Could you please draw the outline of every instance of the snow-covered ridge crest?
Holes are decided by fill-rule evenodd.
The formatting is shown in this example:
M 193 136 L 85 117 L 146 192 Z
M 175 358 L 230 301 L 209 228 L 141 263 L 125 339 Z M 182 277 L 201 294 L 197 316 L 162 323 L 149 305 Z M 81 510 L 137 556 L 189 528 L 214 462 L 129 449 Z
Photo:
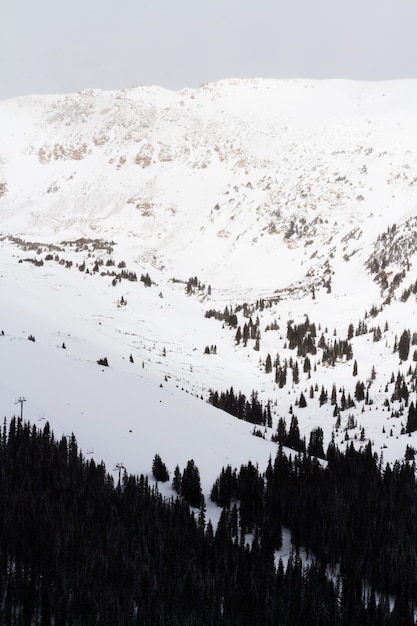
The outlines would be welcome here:
M 219 278 L 218 266 L 242 283 L 251 284 L 256 276 L 268 287 L 276 287 L 268 270 L 271 259 L 286 265 L 305 263 L 291 278 L 302 279 L 312 264 L 309 260 L 332 237 L 344 236 L 366 223 L 360 245 L 365 245 L 394 221 L 405 219 L 415 210 L 415 189 L 417 182 L 417 81 L 394 81 L 390 82 L 237 80 L 206 84 L 195 90 L 172 92 L 155 87 L 137 87 L 116 92 L 88 90 L 73 95 L 24 97 L 0 103 L 0 228 L 2 232 L 54 238 L 61 233 L 73 236 L 107 236 L 121 231 L 132 236 L 140 257 L 151 257 L 175 272 L 204 269 L 211 281 Z M 243 257 L 250 269 L 246 281 L 239 275 Z

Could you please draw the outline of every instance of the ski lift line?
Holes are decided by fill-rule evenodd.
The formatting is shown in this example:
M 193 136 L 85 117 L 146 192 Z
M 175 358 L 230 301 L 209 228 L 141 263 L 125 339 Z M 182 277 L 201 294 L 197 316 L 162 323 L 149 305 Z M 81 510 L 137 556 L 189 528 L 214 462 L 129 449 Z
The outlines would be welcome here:
M 52 425 L 63 433 L 67 430 L 54 418 L 52 421 L 48 415 L 42 408 L 37 406 L 33 401 L 27 400 L 26 401 L 27 408 L 31 410 L 35 414 L 39 417 L 40 415 L 46 421 L 47 421 Z
M 110 466 L 115 466 L 120 460 L 107 453 L 92 442 L 79 438 L 74 431 L 74 434 L 82 452 L 87 455 L 90 455 L 90 450 L 95 452 L 91 452 L 92 458 L 96 459 L 101 456 L 98 462 L 104 461 L 106 467 L 106 471 L 110 473 Z M 43 421 L 48 421 L 53 431 L 61 433 L 61 436 L 71 437 L 71 434 L 68 434 L 68 429 L 55 418 L 51 418 L 45 410 L 29 399 L 25 400 L 26 413 L 35 414 L 37 421 L 41 417 Z M 16 391 L 9 388 L 0 382 L 0 387 L 4 389 L 9 397 L 10 404 L 14 404 L 19 396 Z M 136 470 L 125 463 L 124 464 L 126 472 L 133 475 L 138 474 Z M 30 419 L 35 420 L 32 414 Z
M 11 401 L 15 401 L 18 396 L 17 392 L 16 392 L 0 382 L 0 387 L 4 390 L 5 390 L 8 396 L 12 399 L 14 399 Z
M 106 466 L 106 471 L 109 472 L 109 466 L 118 464 L 118 460 L 102 450 L 92 443 L 78 437 L 74 431 L 74 434 L 82 452 L 86 455 L 90 455 L 97 460 L 98 455 L 102 457 L 99 462 L 103 461 Z M 50 418 L 49 415 L 34 403 L 26 399 L 26 404 L 27 408 L 38 416 L 42 416 L 43 420 L 49 422 L 53 431 L 57 431 L 67 438 L 71 436 L 68 432 L 68 428 L 64 427 L 58 420 Z M 132 469 L 127 466 L 124 467 L 130 473 L 135 473 Z M 13 399 L 13 403 L 16 400 L 15 395 L 10 394 Z

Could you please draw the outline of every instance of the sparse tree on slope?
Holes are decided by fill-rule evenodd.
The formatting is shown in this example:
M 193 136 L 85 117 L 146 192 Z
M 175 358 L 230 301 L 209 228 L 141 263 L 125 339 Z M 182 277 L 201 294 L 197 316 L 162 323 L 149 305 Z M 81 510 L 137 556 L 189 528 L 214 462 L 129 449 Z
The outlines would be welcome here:
M 406 361 L 408 358 L 410 346 L 410 332 L 406 330 L 404 330 L 399 341 L 398 345 L 398 349 L 399 357 L 401 361 Z

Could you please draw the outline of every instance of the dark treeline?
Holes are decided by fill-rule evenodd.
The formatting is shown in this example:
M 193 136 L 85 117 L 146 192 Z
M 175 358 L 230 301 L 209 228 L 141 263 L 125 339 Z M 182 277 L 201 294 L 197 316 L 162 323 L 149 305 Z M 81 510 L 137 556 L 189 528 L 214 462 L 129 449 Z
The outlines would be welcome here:
M 342 595 L 354 611 L 360 611 L 360 605 L 353 607 L 364 594 L 374 602 L 375 597 L 381 597 L 387 606 L 390 597 L 396 600 L 394 613 L 401 624 L 413 624 L 412 609 L 417 603 L 417 491 L 414 464 L 397 462 L 392 466 L 381 467 L 381 461 L 373 452 L 369 443 L 362 452 L 355 451 L 352 443 L 343 454 L 331 443 L 327 453 L 327 465 L 323 468 L 316 458 L 302 452 L 288 458 L 280 446 L 275 461 L 270 463 L 262 477 L 253 465 L 243 466 L 239 473 L 229 467 L 223 470 L 213 487 L 211 498 L 223 507 L 231 529 L 239 528 L 243 532 L 254 532 L 261 545 L 280 548 L 280 525 L 290 528 L 292 543 L 297 547 L 303 547 L 313 554 L 320 564 L 339 572 L 337 579 L 344 590 Z M 345 623 L 365 624 L 356 612 L 354 620 Z
M 320 562 L 332 565 L 340 564 L 340 572 L 352 581 L 355 576 L 368 583 L 371 589 L 385 597 L 392 595 L 400 602 L 417 603 L 417 491 L 414 465 L 407 463 L 387 465 L 382 472 L 377 456 L 372 454 L 371 445 L 367 445 L 363 452 L 358 452 L 350 445 L 343 455 L 332 443 L 327 453 L 328 465 L 323 470 L 314 458 L 300 455 L 290 462 L 283 454 L 277 454 L 271 479 L 274 483 L 273 493 L 281 508 L 282 522 L 291 528 L 292 538 L 295 545 L 303 545 L 312 550 Z
M 208 401 L 212 405 L 225 411 L 236 417 L 257 425 L 272 426 L 272 419 L 269 401 L 265 407 L 258 399 L 257 393 L 253 391 L 249 400 L 242 392 L 235 393 L 232 387 L 225 392 L 220 392 L 210 390 Z
M 323 470 L 305 455 L 290 461 L 280 452 L 261 477 L 252 463 L 242 467 L 239 473 L 228 472 L 240 484 L 227 501 L 216 530 L 204 521 L 204 505 L 196 516 L 181 497 L 165 501 L 143 476 L 124 475 L 121 484 L 115 484 L 103 465 L 84 459 L 73 436 L 56 441 L 47 423 L 43 430 L 13 419 L 0 435 L 0 623 L 9 626 L 59 625 L 224 626 L 382 625 L 413 624 L 409 602 L 415 593 L 415 486 L 413 469 L 402 465 L 380 473 L 371 452 L 340 454 L 331 450 L 328 469 Z M 321 559 L 304 568 L 297 553 L 291 555 L 287 567 L 274 561 L 274 549 L 280 542 L 282 522 L 293 527 L 293 539 L 315 549 Z M 339 557 L 342 565 L 339 577 L 329 577 L 325 566 Z M 393 613 L 389 611 L 385 593 L 396 592 L 397 600 Z M 372 581 L 368 597 L 363 597 L 362 574 Z M 253 530 L 251 547 L 244 542 L 245 531 Z M 231 502 L 238 496 L 242 512 Z M 374 589 L 382 594 L 380 599 L 373 593 Z M 243 533 L 235 530 L 241 523 Z

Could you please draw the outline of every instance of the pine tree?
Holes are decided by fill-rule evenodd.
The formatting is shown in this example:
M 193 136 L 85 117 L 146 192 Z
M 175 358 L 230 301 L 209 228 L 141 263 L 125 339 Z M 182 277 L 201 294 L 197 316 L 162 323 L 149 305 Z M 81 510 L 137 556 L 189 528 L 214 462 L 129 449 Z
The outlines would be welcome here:
M 355 390 L 355 394 L 354 395 L 357 401 L 363 401 L 365 398 L 365 387 L 364 383 L 358 380 L 356 384 Z
M 269 374 L 272 370 L 272 363 L 270 354 L 268 352 L 265 363 L 265 373 Z
M 278 422 L 276 436 L 276 440 L 280 443 L 284 444 L 286 440 L 287 436 L 286 423 L 285 418 L 280 417 Z
M 250 332 L 249 334 L 249 329 L 248 324 L 245 323 L 243 327 L 242 338 L 244 347 L 246 347 L 249 338 Z
M 179 466 L 178 465 L 175 467 L 173 480 L 172 482 L 172 486 L 174 491 L 179 494 L 181 493 L 181 486 L 182 478 Z
M 342 392 L 342 394 L 340 400 L 340 410 L 343 411 L 346 409 L 346 402 L 345 391 L 343 387 Z
M 311 456 L 316 456 L 324 459 L 323 438 L 323 431 L 321 427 L 317 427 L 311 431 L 310 435 L 310 439 L 307 452 Z
M 398 349 L 399 357 L 401 361 L 406 361 L 408 358 L 410 347 L 410 332 L 406 330 L 404 330 L 398 343 Z
M 189 460 L 182 476 L 181 485 L 181 496 L 193 507 L 198 508 L 201 506 L 202 496 L 200 477 L 199 471 L 193 460 Z
M 259 329 L 256 333 L 255 340 L 254 350 L 257 351 L 261 350 L 260 349 L 260 334 Z
M 294 414 L 291 419 L 291 422 L 288 434 L 287 443 L 288 446 L 293 448 L 299 450 L 303 448 L 303 443 L 300 437 L 300 433 L 298 423 L 298 419 Z
M 299 382 L 299 370 L 298 363 L 296 360 L 295 363 L 292 369 L 292 373 L 293 381 L 294 384 L 298 384 Z
M 152 473 L 155 479 L 161 482 L 165 482 L 169 480 L 169 473 L 165 464 L 162 460 L 159 454 L 155 454 L 152 465 Z
M 408 416 L 406 428 L 406 432 L 409 433 L 413 432 L 417 430 L 417 412 L 413 402 L 410 402 L 408 413 Z
M 328 397 L 327 392 L 324 388 L 324 386 L 322 386 L 321 391 L 319 398 L 319 402 L 320 406 L 321 406 L 327 402 Z

